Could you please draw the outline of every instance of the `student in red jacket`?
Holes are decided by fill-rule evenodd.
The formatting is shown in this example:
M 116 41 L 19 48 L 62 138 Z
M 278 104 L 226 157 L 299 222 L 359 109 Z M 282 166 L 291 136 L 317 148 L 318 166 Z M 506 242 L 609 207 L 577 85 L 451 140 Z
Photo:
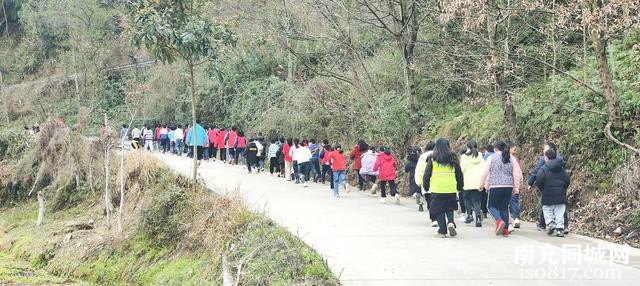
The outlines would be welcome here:
M 363 176 L 359 172 L 362 166 L 361 160 L 363 154 L 367 151 L 369 147 L 367 143 L 363 140 L 359 140 L 357 145 L 351 150 L 350 155 L 350 159 L 354 161 L 353 169 L 358 175 L 358 183 L 360 191 L 364 191 L 365 180 Z
M 216 157 L 216 152 L 218 149 L 218 145 L 217 147 L 218 141 L 218 128 L 215 128 L 215 126 L 211 127 L 210 126 L 207 132 L 207 137 L 209 140 L 209 159 L 213 158 L 215 161 Z
M 219 154 L 219 158 L 222 162 L 226 161 L 226 153 L 225 142 L 225 138 L 227 134 L 225 128 L 221 128 L 216 138 L 216 146 L 218 150 L 217 151 Z
M 292 167 L 293 161 L 292 157 L 290 153 L 291 145 L 293 144 L 293 140 L 292 138 L 288 138 L 285 143 L 282 150 L 284 154 L 285 168 L 284 167 L 285 173 L 285 177 L 287 181 L 291 181 L 292 179 L 291 175 L 292 173 Z
M 346 159 L 340 144 L 336 144 L 334 150 L 329 155 L 329 159 L 331 166 L 333 175 L 334 195 L 337 199 L 339 196 L 339 189 L 341 185 L 342 185 L 347 193 L 349 192 L 346 182 Z
M 161 126 L 157 125 L 155 129 L 154 136 L 154 142 L 156 146 L 156 150 L 161 150 L 160 137 L 161 132 L 160 132 L 162 128 Z
M 238 131 L 237 134 L 236 146 L 235 157 L 236 164 L 241 162 L 240 161 L 244 161 L 244 157 L 247 144 L 247 141 L 243 131 Z M 245 163 L 243 162 L 242 163 L 241 165 Z
M 397 187 L 395 181 L 397 177 L 396 172 L 396 162 L 395 158 L 391 154 L 391 150 L 387 147 L 381 147 L 381 153 L 379 153 L 373 168 L 374 171 L 379 173 L 381 196 L 380 203 L 386 203 L 386 184 L 388 183 L 390 187 L 391 191 L 391 195 L 394 196 L 397 205 L 400 201 L 400 197 L 397 191 Z
M 226 147 L 227 147 L 228 152 L 231 164 L 235 164 L 237 162 L 234 160 L 236 157 L 236 153 L 237 133 L 237 129 L 236 127 L 232 127 L 227 137 Z
M 330 189 L 333 189 L 334 185 L 333 184 L 333 175 L 329 158 L 329 155 L 332 150 L 328 140 L 324 139 L 321 145 L 319 154 L 320 162 L 322 166 L 320 180 L 324 185 L 328 175 L 328 179 L 330 183 Z

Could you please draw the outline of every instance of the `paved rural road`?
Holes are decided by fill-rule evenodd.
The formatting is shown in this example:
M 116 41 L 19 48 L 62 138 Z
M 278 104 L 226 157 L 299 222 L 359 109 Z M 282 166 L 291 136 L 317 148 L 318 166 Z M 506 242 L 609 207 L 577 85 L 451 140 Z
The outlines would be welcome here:
M 217 192 L 224 193 L 238 190 L 249 206 L 256 211 L 262 212 L 300 238 L 326 258 L 331 269 L 344 285 L 552 285 L 613 285 L 640 285 L 640 251 L 636 249 L 621 249 L 615 245 L 573 234 L 563 238 L 548 237 L 535 229 L 534 224 L 526 224 L 509 238 L 497 237 L 492 232 L 491 219 L 485 220 L 486 224 L 482 229 L 458 223 L 459 237 L 445 239 L 436 237 L 434 228 L 428 226 L 426 213 L 418 213 L 411 200 L 404 200 L 401 205 L 390 204 L 384 205 L 360 192 L 354 191 L 338 199 L 332 197 L 328 186 L 313 183 L 308 189 L 266 174 L 248 174 L 245 168 L 223 164 L 219 162 L 203 162 L 198 173 L 209 187 Z M 191 159 L 158 153 L 157 157 L 178 173 L 188 175 L 191 169 Z M 603 255 L 609 259 L 611 253 L 619 253 L 623 259 L 628 254 L 629 264 L 598 263 L 588 257 Z M 590 256 L 584 251 L 588 247 L 592 250 Z M 574 256 L 579 245 L 581 254 Z M 597 243 L 606 243 L 598 249 Z

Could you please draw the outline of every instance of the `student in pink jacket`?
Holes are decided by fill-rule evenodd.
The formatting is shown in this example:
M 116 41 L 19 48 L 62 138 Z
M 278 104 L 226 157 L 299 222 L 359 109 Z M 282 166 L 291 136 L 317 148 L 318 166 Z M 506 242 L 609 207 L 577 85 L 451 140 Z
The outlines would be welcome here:
M 395 199 L 397 205 L 400 201 L 400 196 L 397 191 L 397 187 L 395 181 L 397 177 L 396 172 L 396 160 L 391 154 L 391 150 L 387 147 L 381 147 L 381 153 L 378 154 L 376 161 L 372 170 L 379 173 L 381 196 L 380 203 L 386 203 L 386 184 L 388 183 L 391 190 L 391 194 Z

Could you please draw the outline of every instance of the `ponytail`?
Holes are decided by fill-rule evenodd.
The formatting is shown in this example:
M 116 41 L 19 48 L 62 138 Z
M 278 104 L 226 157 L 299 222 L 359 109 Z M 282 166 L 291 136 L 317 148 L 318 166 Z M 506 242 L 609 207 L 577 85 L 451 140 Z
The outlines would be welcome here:
M 478 147 L 477 142 L 474 140 L 472 139 L 467 142 L 467 148 L 469 149 L 468 153 L 469 152 L 473 158 L 475 158 L 479 156 Z
M 501 156 L 502 160 L 503 163 L 506 164 L 510 162 L 510 158 L 511 156 L 507 147 L 507 146 L 506 142 L 502 140 L 498 140 L 495 144 L 495 146 L 498 150 L 502 152 Z

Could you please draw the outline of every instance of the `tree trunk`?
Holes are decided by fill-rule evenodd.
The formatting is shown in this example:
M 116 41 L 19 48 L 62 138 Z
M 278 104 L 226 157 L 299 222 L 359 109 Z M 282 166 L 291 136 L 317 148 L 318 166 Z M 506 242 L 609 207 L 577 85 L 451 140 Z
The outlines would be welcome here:
M 42 224 L 44 218 L 45 212 L 45 200 L 44 195 L 42 191 L 38 191 L 37 193 L 37 197 L 39 205 L 38 217 L 37 220 L 36 225 L 39 226 Z
M 495 83 L 495 92 L 502 101 L 503 109 L 503 119 L 508 137 L 513 140 L 517 140 L 517 119 L 515 109 L 513 103 L 513 98 L 507 87 L 504 77 L 504 66 L 503 59 L 501 56 L 497 47 L 497 19 L 493 16 L 487 16 L 487 40 L 491 53 L 491 59 L 492 71 Z M 504 48 L 508 55 L 508 46 L 506 42 Z
M 88 175 L 87 182 L 89 186 L 89 190 L 92 192 L 94 192 L 93 179 L 93 174 L 92 161 L 90 161 L 88 168 Z
M 417 102 L 414 89 L 414 76 L 411 65 L 413 64 L 412 59 L 408 57 L 405 52 L 405 56 L 403 56 L 403 73 L 405 89 L 405 95 L 409 102 L 409 110 L 411 114 L 415 114 L 417 107 Z
M 118 217 L 117 225 L 119 234 L 123 232 L 123 216 L 124 204 L 125 174 L 124 161 L 125 155 L 124 148 L 124 144 L 123 144 L 121 153 L 120 168 L 120 199 Z
M 105 136 L 104 141 L 105 139 L 104 145 L 105 145 L 104 149 L 105 155 L 104 167 L 105 175 L 105 191 L 104 195 L 107 224 L 107 229 L 110 229 L 111 225 L 111 214 L 113 207 L 111 203 L 111 194 L 109 188 L 109 167 L 110 155 L 109 136 Z M 106 113 L 105 112 L 104 120 L 105 128 L 108 128 L 108 122 Z
M 107 228 L 110 229 L 111 225 L 111 212 L 113 207 L 111 203 L 111 194 L 109 188 L 109 171 L 110 151 L 108 146 L 106 146 L 105 149 L 105 160 L 104 164 L 105 176 L 105 194 L 104 192 L 105 207 L 107 223 Z
M 193 142 L 192 141 L 193 147 L 193 164 L 192 179 L 195 185 L 197 181 L 197 170 L 198 156 L 201 154 L 197 154 L 197 148 L 198 136 L 196 128 L 196 103 L 197 105 L 195 92 L 194 71 L 194 66 L 192 62 L 188 61 L 190 72 L 191 91 L 192 119 L 192 124 Z
M 613 87 L 612 77 L 609 68 L 606 50 L 605 46 L 600 35 L 600 31 L 595 27 L 591 27 L 591 36 L 598 65 L 598 68 L 608 112 L 608 120 L 612 123 L 613 127 L 620 128 L 623 126 L 620 111 L 620 106 L 618 98 Z
M 75 47 L 73 47 L 71 48 L 72 54 L 72 61 L 74 76 L 73 74 L 75 89 L 76 93 L 76 97 L 77 103 L 79 107 L 77 108 L 80 108 L 80 90 L 78 80 L 78 73 L 76 65 L 76 58 Z

